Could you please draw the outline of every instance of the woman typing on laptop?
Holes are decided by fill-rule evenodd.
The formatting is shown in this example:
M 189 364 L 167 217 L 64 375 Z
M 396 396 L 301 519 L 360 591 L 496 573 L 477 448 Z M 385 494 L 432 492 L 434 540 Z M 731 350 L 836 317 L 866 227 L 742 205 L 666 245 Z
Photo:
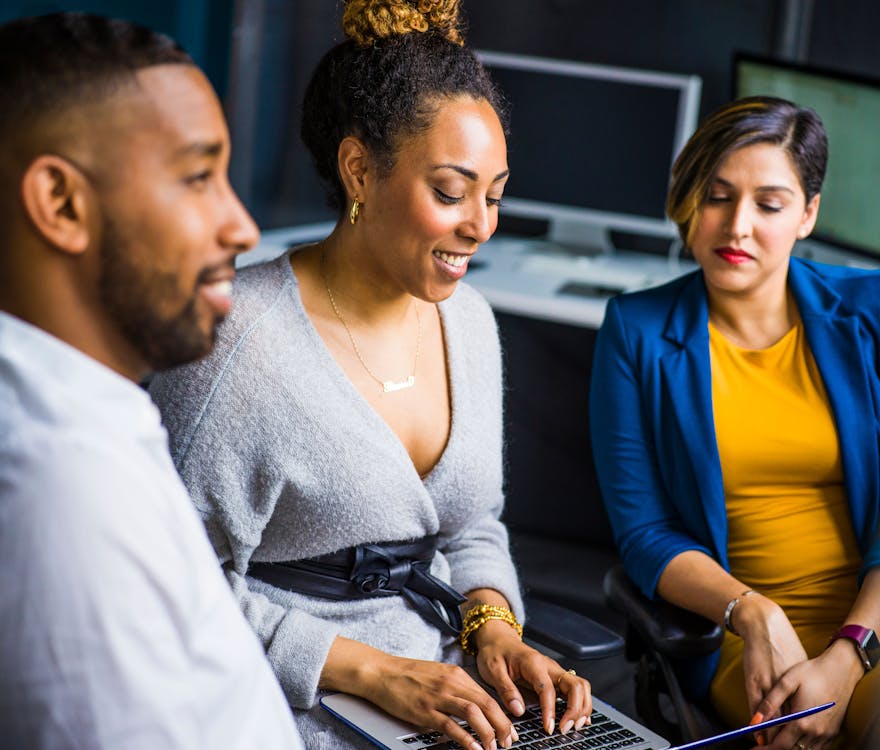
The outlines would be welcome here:
M 827 138 L 817 113 L 779 99 L 755 98 L 731 103 L 707 118 L 685 147 L 674 165 L 667 209 L 701 270 L 661 287 L 611 300 L 599 335 L 592 376 L 591 429 L 601 488 L 628 573 L 646 591 L 727 626 L 721 653 L 703 663 L 683 666 L 693 696 L 708 696 L 722 718 L 733 727 L 753 717 L 835 700 L 836 707 L 786 725 L 771 741 L 771 749 L 879 748 L 880 656 L 876 632 L 880 630 L 880 449 L 877 426 L 880 421 L 880 277 L 878 273 L 807 262 L 791 257 L 795 241 L 809 235 L 816 221 L 827 156 Z
M 309 748 L 362 745 L 357 736 L 316 707 L 319 690 L 342 691 L 366 698 L 399 718 L 444 732 L 467 748 L 508 747 L 516 738 L 508 713 L 460 667 L 463 649 L 476 655 L 478 670 L 513 716 L 524 711 L 518 683 L 540 693 L 547 732 L 584 725 L 591 707 L 590 684 L 521 642 L 522 602 L 502 523 L 501 355 L 494 320 L 485 300 L 460 281 L 474 252 L 493 233 L 508 171 L 500 97 L 476 57 L 460 43 L 457 0 L 349 0 L 342 20 L 348 39 L 327 53 L 313 76 L 304 100 L 302 134 L 340 217 L 329 237 L 239 274 L 235 285 L 236 312 L 225 322 L 212 357 L 154 380 L 150 390 L 163 412 L 177 466 L 194 498 L 243 611 L 261 638 Z M 556 691 L 568 698 L 568 709 L 553 726 Z M 479 743 L 450 717 L 468 719 Z

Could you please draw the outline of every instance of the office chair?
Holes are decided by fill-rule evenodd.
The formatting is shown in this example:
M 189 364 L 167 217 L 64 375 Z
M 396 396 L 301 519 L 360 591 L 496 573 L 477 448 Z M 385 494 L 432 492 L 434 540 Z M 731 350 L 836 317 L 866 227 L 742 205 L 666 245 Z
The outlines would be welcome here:
M 677 743 L 693 741 L 724 730 L 708 702 L 694 702 L 684 696 L 675 669 L 676 661 L 708 656 L 720 647 L 724 634 L 720 625 L 662 600 L 650 600 L 641 592 L 627 575 L 622 565 L 618 564 L 608 571 L 604 580 L 604 593 L 609 606 L 625 616 L 627 622 L 625 639 L 627 659 L 638 663 L 635 681 L 635 702 L 639 719 L 651 729 Z M 664 704 L 671 707 L 673 716 L 669 717 L 663 709 Z
M 605 658 L 622 654 L 625 649 L 624 639 L 618 634 L 589 617 L 578 612 L 532 595 L 525 595 L 524 600 L 527 616 L 524 632 L 525 638 L 540 646 L 548 647 L 566 660 L 585 661 Z

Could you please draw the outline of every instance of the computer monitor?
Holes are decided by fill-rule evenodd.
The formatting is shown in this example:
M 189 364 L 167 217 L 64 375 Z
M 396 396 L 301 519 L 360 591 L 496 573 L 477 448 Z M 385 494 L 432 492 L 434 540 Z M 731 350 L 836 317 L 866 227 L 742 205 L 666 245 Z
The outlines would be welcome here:
M 880 137 L 877 132 L 880 121 L 880 80 L 742 54 L 738 54 L 734 63 L 734 96 L 768 95 L 784 98 L 815 110 L 823 120 L 829 139 L 829 162 L 814 236 L 819 240 L 880 259 L 880 211 L 878 207 L 877 179 L 880 174 Z
M 477 52 L 508 101 L 512 119 L 507 151 L 511 172 L 501 213 L 549 220 L 549 239 L 574 244 L 593 245 L 606 242 L 608 230 L 675 237 L 674 227 L 665 216 L 664 209 L 672 162 L 697 124 L 701 86 L 700 77 L 486 51 Z

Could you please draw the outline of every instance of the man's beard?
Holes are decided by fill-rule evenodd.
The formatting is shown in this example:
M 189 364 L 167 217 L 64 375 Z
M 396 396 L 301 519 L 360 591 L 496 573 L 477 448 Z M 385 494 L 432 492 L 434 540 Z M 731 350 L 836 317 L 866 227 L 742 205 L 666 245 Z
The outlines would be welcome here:
M 162 318 L 160 311 L 181 294 L 177 275 L 139 269 L 129 258 L 129 245 L 111 220 L 105 220 L 102 234 L 103 240 L 100 248 L 101 266 L 99 285 L 100 300 L 127 341 L 141 356 L 152 371 L 163 370 L 192 361 L 206 355 L 212 349 L 216 335 L 216 329 L 221 319 L 217 318 L 209 331 L 202 330 L 196 308 L 196 288 L 182 310 L 172 318 Z

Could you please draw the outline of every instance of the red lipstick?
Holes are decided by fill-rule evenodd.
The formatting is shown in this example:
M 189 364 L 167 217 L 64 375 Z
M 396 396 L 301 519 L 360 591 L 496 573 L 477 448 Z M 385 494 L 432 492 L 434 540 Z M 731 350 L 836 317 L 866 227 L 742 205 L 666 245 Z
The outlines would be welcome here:
M 727 246 L 727 247 L 716 248 L 714 252 L 724 261 L 733 265 L 738 265 L 752 259 L 752 256 L 740 249 Z

